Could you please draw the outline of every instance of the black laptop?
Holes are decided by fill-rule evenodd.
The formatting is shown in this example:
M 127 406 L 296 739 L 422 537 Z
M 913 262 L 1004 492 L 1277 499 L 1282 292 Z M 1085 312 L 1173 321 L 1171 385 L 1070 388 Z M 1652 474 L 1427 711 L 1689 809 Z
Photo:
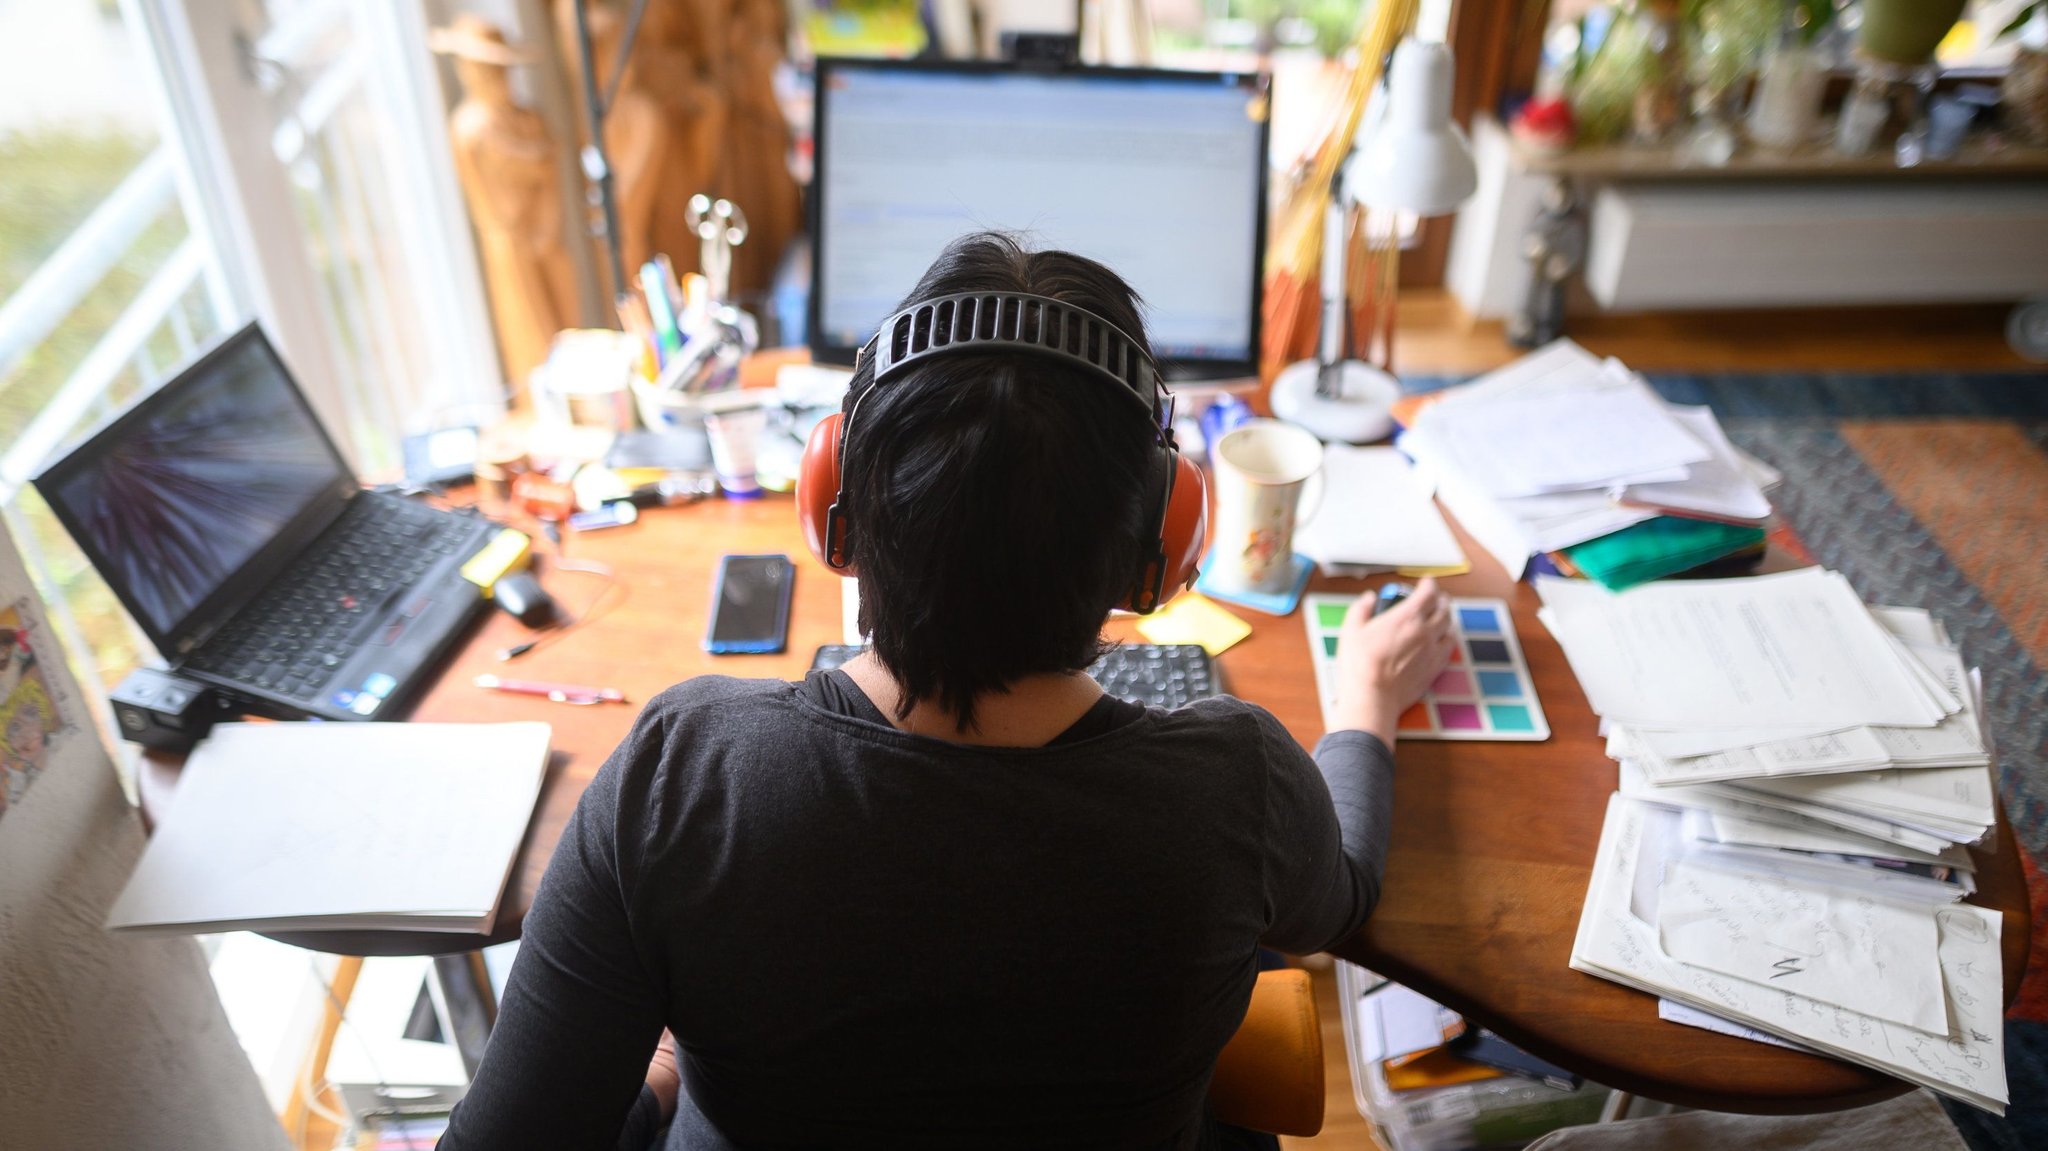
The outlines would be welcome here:
M 482 517 L 433 509 L 402 498 L 363 490 L 259 327 L 252 324 L 218 342 L 156 391 L 134 403 L 34 480 L 34 485 L 161 654 L 183 675 L 229 690 L 252 712 L 289 717 L 373 720 L 402 708 L 487 601 L 459 569 L 498 529 Z

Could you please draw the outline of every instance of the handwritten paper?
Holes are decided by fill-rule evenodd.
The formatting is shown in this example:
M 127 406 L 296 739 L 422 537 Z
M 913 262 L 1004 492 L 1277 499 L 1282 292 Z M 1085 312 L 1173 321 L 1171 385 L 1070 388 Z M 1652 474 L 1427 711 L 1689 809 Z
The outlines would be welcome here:
M 1907 906 L 1755 872 L 1727 872 L 1682 861 L 1666 868 L 1658 915 L 1659 940 L 1666 954 L 1677 960 L 1777 990 L 1789 991 L 1942 1036 L 1947 1033 L 1935 924 L 1931 908 Z
M 1658 808 L 1617 795 L 1610 798 L 1588 894 L 1572 950 L 1571 967 L 1703 1010 L 1937 1090 L 1996 1114 L 2003 1114 L 2008 1100 L 2003 1045 L 2002 969 L 1999 942 L 2002 920 L 1998 912 L 1962 903 L 1934 913 L 1948 1024 L 1945 1034 L 1935 1035 L 1790 991 L 1763 986 L 1671 958 L 1657 943 L 1657 929 L 1630 912 L 1631 890 Z M 1668 819 L 1668 830 L 1676 831 L 1676 816 Z
M 1811 1052 L 1810 1049 L 1750 1026 L 1732 1021 L 1670 999 L 1660 999 L 1658 1003 L 1659 1018 L 1668 1021 L 1786 1049 Z

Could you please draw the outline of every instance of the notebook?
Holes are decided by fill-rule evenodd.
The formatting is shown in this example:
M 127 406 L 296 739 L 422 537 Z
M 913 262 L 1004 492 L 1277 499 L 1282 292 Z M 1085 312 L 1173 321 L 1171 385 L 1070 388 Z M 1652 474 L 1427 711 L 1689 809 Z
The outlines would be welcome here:
M 218 725 L 186 762 L 172 807 L 151 837 L 105 925 L 112 930 L 203 932 L 230 930 L 395 930 L 489 933 L 544 779 L 551 728 L 543 722 L 494 724 L 382 724 L 234 723 Z
M 161 387 L 132 404 L 35 479 L 34 485 L 159 652 L 181 673 L 229 691 L 245 709 L 282 718 L 373 719 L 396 711 L 418 691 L 431 667 L 486 605 L 481 590 L 458 571 L 497 529 L 480 517 L 443 511 L 362 489 L 262 331 L 253 323 L 211 347 Z

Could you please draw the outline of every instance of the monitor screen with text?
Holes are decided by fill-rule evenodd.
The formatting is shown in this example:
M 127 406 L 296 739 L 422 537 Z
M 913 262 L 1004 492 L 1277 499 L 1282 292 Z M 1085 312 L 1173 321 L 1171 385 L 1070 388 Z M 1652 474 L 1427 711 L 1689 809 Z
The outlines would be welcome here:
M 969 232 L 993 229 L 1018 233 L 1032 249 L 1065 249 L 1101 261 L 1132 284 L 1144 301 L 1146 325 L 1157 357 L 1182 376 L 1249 373 L 1257 354 L 1269 86 L 1264 75 L 1079 69 L 1053 72 L 824 59 L 819 66 L 811 347 L 820 360 L 844 363 L 903 299 L 946 244 Z

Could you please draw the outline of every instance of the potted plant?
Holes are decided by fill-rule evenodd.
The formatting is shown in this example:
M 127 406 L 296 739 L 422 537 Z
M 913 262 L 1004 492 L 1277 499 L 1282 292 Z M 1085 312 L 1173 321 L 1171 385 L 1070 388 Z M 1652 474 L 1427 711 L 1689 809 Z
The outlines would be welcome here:
M 1867 57 L 1888 63 L 1909 66 L 1925 64 L 1961 15 L 1966 0 L 1863 0 L 1858 42 L 1859 51 Z

